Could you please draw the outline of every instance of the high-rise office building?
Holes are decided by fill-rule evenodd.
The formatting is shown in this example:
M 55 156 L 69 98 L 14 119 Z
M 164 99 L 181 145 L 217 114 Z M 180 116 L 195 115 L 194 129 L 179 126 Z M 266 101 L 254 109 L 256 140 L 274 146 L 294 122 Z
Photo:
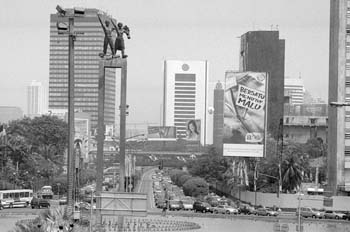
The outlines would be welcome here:
M 350 0 L 339 0 L 337 1 L 330 1 L 330 38 L 329 71 L 329 102 L 350 103 L 350 50 L 348 44 L 350 41 L 350 16 L 348 12 L 350 7 Z M 337 107 L 329 107 L 328 114 L 328 177 L 329 191 L 334 194 L 343 195 L 350 195 L 350 106 L 339 106 Z
M 284 87 L 285 40 L 279 39 L 279 31 L 251 31 L 241 35 L 240 66 L 240 71 L 247 71 L 264 72 L 268 73 L 268 106 L 267 125 L 268 133 L 275 137 L 278 135 L 278 128 L 280 120 L 283 119 L 284 89 Z
M 84 34 L 78 34 L 74 43 L 74 50 L 75 54 L 74 59 L 75 94 L 74 105 L 76 110 L 91 114 L 91 130 L 97 127 L 98 108 L 98 90 L 99 68 L 99 53 L 103 50 L 104 32 L 97 17 L 98 9 L 85 9 L 85 13 L 84 17 L 75 17 L 74 22 L 74 30 Z M 51 14 L 50 21 L 50 64 L 49 87 L 49 109 L 53 112 L 63 111 L 68 109 L 68 35 L 58 34 L 57 27 L 57 22 L 63 22 L 67 23 L 67 17 L 61 17 L 57 14 Z M 114 124 L 115 120 L 115 109 L 116 69 L 105 69 L 105 83 L 106 87 L 105 98 L 105 124 Z M 68 11 L 72 11 L 72 9 L 65 9 Z
M 289 103 L 292 104 L 303 104 L 304 102 L 304 92 L 305 92 L 303 80 L 301 78 L 295 79 L 297 78 L 285 78 L 284 89 L 284 96 L 288 96 L 289 98 Z
M 32 117 L 41 115 L 45 113 L 47 113 L 47 97 L 46 90 L 42 84 L 41 82 L 36 82 L 38 81 L 33 80 L 29 86 L 27 88 L 27 116 Z
M 177 131 L 177 138 L 186 138 L 187 124 L 190 120 L 197 120 L 200 124 L 200 140 L 202 144 L 207 143 L 207 133 L 206 129 L 208 113 L 207 112 L 207 101 L 208 79 L 208 61 L 195 61 L 173 60 L 166 60 L 164 63 L 164 74 L 163 117 L 163 126 L 175 126 Z

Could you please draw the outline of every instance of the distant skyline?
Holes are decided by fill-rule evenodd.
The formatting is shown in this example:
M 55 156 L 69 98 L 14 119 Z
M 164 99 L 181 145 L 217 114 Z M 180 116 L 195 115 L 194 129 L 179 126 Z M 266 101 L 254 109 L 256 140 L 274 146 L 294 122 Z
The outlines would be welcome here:
M 0 58 L 1 64 L 0 106 L 20 106 L 26 113 L 26 88 L 32 80 L 38 80 L 48 87 L 49 73 L 49 26 L 50 14 L 56 12 L 55 8 L 58 3 L 65 8 L 77 7 L 96 8 L 107 12 L 131 28 L 131 40 L 126 40 L 126 51 L 128 55 L 128 102 L 130 106 L 128 122 L 159 122 L 159 108 L 162 103 L 163 94 L 162 90 L 163 78 L 162 64 L 165 59 L 209 60 L 209 81 L 214 82 L 218 80 L 224 81 L 225 70 L 238 70 L 240 38 L 246 31 L 279 29 L 281 39 L 286 40 L 285 65 L 285 75 L 294 78 L 301 76 L 304 81 L 305 87 L 315 98 L 320 97 L 326 100 L 328 96 L 329 30 L 329 1 L 310 0 L 306 1 L 270 0 L 261 1 L 257 0 L 240 1 L 224 0 L 219 1 L 187 0 L 122 0 L 118 1 L 106 0 L 49 1 L 45 0 L 24 1 L 18 0 L 4 1 L 0 10 L 0 25 L 2 29 L 2 35 L 0 39 L 0 49 L 4 55 Z

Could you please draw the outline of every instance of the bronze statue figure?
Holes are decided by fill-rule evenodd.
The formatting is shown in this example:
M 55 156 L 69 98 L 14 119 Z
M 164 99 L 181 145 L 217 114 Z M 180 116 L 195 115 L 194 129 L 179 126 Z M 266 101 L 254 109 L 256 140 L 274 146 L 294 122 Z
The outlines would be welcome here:
M 126 58 L 127 56 L 125 53 L 125 45 L 124 41 L 123 34 L 126 34 L 128 39 L 130 39 L 130 30 L 128 26 L 126 25 L 122 26 L 124 25 L 120 22 L 116 25 L 111 19 L 111 21 L 117 34 L 117 36 L 115 42 L 115 53 L 114 51 L 115 55 L 119 49 L 120 50 L 122 55 L 122 58 Z
M 108 46 L 109 44 L 112 54 L 113 58 L 115 55 L 115 51 L 116 51 L 113 46 L 112 31 L 116 29 L 111 27 L 110 26 L 110 21 L 107 20 L 106 19 L 104 24 L 103 22 L 100 15 L 98 13 L 97 15 L 99 20 L 104 31 L 105 35 L 104 40 L 103 53 L 100 53 L 100 56 L 103 57 L 106 55 Z

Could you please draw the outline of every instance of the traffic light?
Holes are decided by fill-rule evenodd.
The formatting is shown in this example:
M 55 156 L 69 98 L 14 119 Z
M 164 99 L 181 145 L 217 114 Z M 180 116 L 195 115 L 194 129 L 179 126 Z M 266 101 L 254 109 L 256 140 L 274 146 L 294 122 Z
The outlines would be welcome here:
M 129 114 L 129 105 L 127 103 L 126 108 L 126 116 L 130 115 Z

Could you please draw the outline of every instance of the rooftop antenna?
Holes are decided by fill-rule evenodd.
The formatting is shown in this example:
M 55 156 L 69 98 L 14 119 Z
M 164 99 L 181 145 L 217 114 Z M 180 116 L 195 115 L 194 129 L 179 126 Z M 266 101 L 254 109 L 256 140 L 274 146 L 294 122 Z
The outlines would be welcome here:
M 272 32 L 273 28 L 273 24 L 270 25 L 270 29 Z
M 280 25 L 276 25 L 276 29 L 278 32 L 279 28 L 278 26 Z

